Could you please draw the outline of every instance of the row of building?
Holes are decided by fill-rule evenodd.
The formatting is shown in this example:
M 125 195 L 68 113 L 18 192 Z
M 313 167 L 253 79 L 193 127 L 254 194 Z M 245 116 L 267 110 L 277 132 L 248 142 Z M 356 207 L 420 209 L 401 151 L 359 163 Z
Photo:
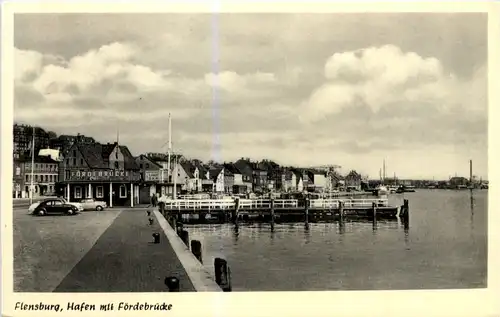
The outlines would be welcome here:
M 47 142 L 42 142 L 47 147 L 36 150 L 34 159 L 29 154 L 30 143 L 15 143 L 20 140 L 27 141 L 27 136 L 14 138 L 15 147 L 14 157 L 13 198 L 27 198 L 32 187 L 33 196 L 54 195 L 64 196 L 71 201 L 77 201 L 86 198 L 93 198 L 107 201 L 109 205 L 131 205 L 149 202 L 152 195 L 165 196 L 175 193 L 223 193 L 240 194 L 253 192 L 258 193 L 273 191 L 282 191 L 287 192 L 308 190 L 319 191 L 334 187 L 345 186 L 360 187 L 362 177 L 353 170 L 343 178 L 340 174 L 328 178 L 325 170 L 285 168 L 271 161 L 254 162 L 247 158 L 243 158 L 233 163 L 214 164 L 205 164 L 198 160 L 188 160 L 174 154 L 169 161 L 166 154 L 156 153 L 143 154 L 134 157 L 126 146 L 116 143 L 101 144 L 91 138 L 80 135 L 54 137 Z M 24 128 L 27 134 L 34 129 Z M 50 144 L 56 144 L 55 149 L 50 149 Z

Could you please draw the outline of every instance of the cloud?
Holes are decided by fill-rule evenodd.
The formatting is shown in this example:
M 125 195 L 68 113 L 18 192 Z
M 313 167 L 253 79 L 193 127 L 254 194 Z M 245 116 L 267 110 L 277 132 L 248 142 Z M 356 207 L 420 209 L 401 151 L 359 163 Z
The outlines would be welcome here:
M 167 119 L 170 112 L 173 116 L 175 146 L 189 156 L 227 160 L 244 156 L 275 159 L 286 164 L 316 164 L 337 163 L 378 175 L 378 166 L 366 168 L 366 156 L 372 161 L 395 158 L 403 160 L 406 154 L 415 156 L 397 168 L 411 175 L 421 153 L 445 166 L 444 158 L 471 156 L 476 161 L 487 154 L 487 73 L 485 41 L 481 36 L 483 18 L 452 18 L 443 16 L 433 22 L 429 15 L 386 15 L 370 16 L 369 28 L 361 26 L 367 15 L 211 15 L 129 15 L 35 17 L 17 23 L 15 59 L 15 120 L 38 124 L 61 133 L 82 132 L 105 142 L 115 139 L 117 126 L 121 127 L 120 138 L 136 153 L 159 150 L 167 138 Z M 467 22 L 467 27 L 459 27 L 462 20 Z M 392 30 L 397 21 L 399 31 Z

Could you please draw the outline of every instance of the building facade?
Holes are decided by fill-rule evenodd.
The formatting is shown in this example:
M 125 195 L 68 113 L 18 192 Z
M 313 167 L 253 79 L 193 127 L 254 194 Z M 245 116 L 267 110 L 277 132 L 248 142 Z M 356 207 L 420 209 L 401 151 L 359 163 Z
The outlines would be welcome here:
M 49 142 L 51 137 L 51 133 L 47 132 L 43 129 L 38 127 L 33 128 L 33 126 L 18 124 L 13 124 L 13 159 L 20 159 L 21 157 L 31 155 L 33 136 L 33 132 L 35 136 L 35 154 L 41 149 L 49 147 Z
M 109 207 L 118 206 L 133 206 L 139 202 L 139 186 L 141 183 L 141 176 L 140 169 L 128 148 L 115 142 L 112 144 L 84 144 L 74 143 L 68 151 L 60 167 L 62 178 L 59 184 L 58 193 L 64 195 L 68 201 L 79 201 L 85 198 L 94 198 L 98 200 L 106 201 Z
M 56 184 L 59 180 L 59 162 L 54 160 L 49 157 L 41 156 L 34 157 L 33 174 L 32 171 L 32 160 L 30 157 L 26 157 L 20 161 L 15 166 L 14 175 L 18 178 L 14 188 L 17 192 L 18 198 L 29 198 L 31 185 L 33 183 L 32 191 L 34 199 L 35 197 L 54 195 L 56 191 Z
M 345 177 L 345 184 L 346 188 L 353 188 L 357 190 L 361 190 L 361 188 L 362 176 L 358 173 L 356 171 L 352 170 Z

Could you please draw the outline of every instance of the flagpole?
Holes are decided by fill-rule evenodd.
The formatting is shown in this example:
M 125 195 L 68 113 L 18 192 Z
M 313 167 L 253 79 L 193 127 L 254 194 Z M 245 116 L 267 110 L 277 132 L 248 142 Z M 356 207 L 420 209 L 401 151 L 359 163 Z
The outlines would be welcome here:
M 33 184 L 34 172 L 34 168 L 35 142 L 35 127 L 33 127 L 32 147 L 31 152 L 31 175 L 30 194 L 30 205 L 33 204 Z

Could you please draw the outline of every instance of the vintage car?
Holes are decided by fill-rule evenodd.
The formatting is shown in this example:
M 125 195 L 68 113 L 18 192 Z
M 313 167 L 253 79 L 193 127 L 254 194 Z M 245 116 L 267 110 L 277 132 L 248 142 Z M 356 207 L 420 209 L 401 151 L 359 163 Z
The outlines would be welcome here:
M 100 211 L 106 208 L 107 206 L 106 202 L 102 201 L 98 201 L 92 198 L 81 199 L 80 203 L 82 206 L 84 211 L 85 210 L 95 210 Z
M 66 201 L 66 199 L 62 198 L 48 198 L 50 199 L 45 199 L 34 203 L 29 206 L 28 211 L 29 214 L 33 214 L 39 205 L 45 202 L 50 201 L 57 200 L 63 203 L 64 204 L 66 204 L 74 206 L 79 211 L 83 211 L 83 208 L 80 203 Z
M 74 203 L 69 203 L 61 199 L 47 199 L 38 203 L 32 210 L 30 214 L 42 216 L 49 214 L 60 214 L 75 215 L 81 213 L 81 207 L 79 207 Z

